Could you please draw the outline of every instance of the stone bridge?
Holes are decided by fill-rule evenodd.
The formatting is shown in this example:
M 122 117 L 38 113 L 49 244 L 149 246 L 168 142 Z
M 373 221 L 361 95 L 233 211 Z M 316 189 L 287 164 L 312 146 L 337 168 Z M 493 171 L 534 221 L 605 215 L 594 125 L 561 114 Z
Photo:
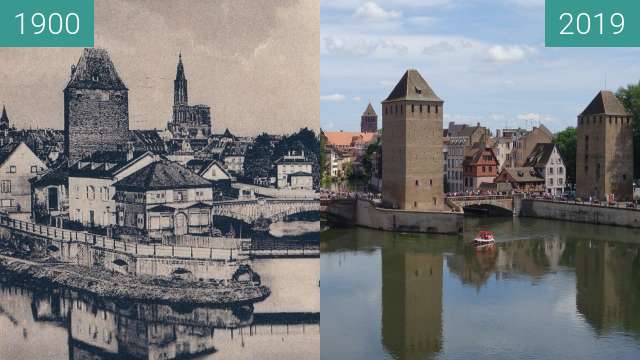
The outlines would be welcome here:
M 522 197 L 522 195 L 481 195 L 477 196 L 455 196 L 447 197 L 446 201 L 462 208 L 477 207 L 492 207 L 511 212 L 514 214 L 518 214 Z
M 257 220 L 261 218 L 268 219 L 273 223 L 281 221 L 291 215 L 307 212 L 319 212 L 320 205 L 318 200 L 308 199 L 259 199 L 255 200 L 237 200 L 217 202 L 212 205 L 212 216 L 223 216 L 243 221 L 249 224 L 253 224 Z

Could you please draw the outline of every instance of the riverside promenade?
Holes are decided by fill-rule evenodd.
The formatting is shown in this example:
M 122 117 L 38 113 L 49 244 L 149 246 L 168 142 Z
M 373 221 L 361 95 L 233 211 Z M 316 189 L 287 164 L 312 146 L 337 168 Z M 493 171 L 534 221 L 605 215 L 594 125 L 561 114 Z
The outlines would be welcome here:
M 250 239 L 222 238 L 214 238 L 190 236 L 182 242 L 195 246 L 179 246 L 155 244 L 143 244 L 119 240 L 87 232 L 64 229 L 23 221 L 0 215 L 0 236 L 13 243 L 16 248 L 24 247 L 62 262 L 89 267 L 97 266 L 108 270 L 130 275 L 173 276 L 177 274 L 184 274 L 189 277 L 207 279 L 233 279 L 242 265 L 251 265 L 254 258 L 266 259 L 319 257 L 319 246 L 293 245 L 275 243 L 257 246 Z M 203 239 L 211 240 L 205 243 Z

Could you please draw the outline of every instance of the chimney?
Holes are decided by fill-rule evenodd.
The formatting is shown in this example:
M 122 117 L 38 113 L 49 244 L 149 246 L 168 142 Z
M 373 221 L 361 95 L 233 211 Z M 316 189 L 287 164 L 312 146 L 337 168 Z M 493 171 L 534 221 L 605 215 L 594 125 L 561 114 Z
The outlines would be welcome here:
M 133 160 L 134 154 L 132 143 L 131 145 L 130 143 L 127 149 L 127 153 L 126 158 L 127 162 Z

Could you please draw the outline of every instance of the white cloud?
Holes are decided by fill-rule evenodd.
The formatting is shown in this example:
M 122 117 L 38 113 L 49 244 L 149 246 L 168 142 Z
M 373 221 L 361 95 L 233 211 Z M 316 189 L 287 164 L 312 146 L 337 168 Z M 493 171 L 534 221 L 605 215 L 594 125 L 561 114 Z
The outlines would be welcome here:
M 327 51 L 331 54 L 337 55 L 360 56 L 366 56 L 374 52 L 378 46 L 377 42 L 368 40 L 364 40 L 354 41 L 352 40 L 334 37 L 325 37 L 325 46 Z
M 322 101 L 326 101 L 339 102 L 343 101 L 346 99 L 345 95 L 335 93 L 337 94 L 325 95 L 320 96 L 320 100 Z
M 359 96 L 355 96 L 351 99 L 358 102 L 362 100 L 363 99 Z
M 456 49 L 454 45 L 447 41 L 441 41 L 437 43 L 429 46 L 424 47 L 422 53 L 425 54 L 429 55 L 433 55 L 441 53 L 454 52 Z
M 378 50 L 387 50 L 393 55 L 406 55 L 409 49 L 406 45 L 392 40 L 384 39 L 349 38 L 336 37 L 332 36 L 324 37 L 325 43 L 325 48 L 328 53 L 333 55 L 350 56 L 355 56 L 359 57 L 371 55 Z
M 512 45 L 512 46 L 495 45 L 488 48 L 487 53 L 489 60 L 493 62 L 502 63 L 508 63 L 520 61 L 525 59 L 536 52 L 534 48 L 529 46 Z
M 401 12 L 393 10 L 388 11 L 373 2 L 366 2 L 357 8 L 354 13 L 353 18 L 368 21 L 388 21 L 398 19 L 402 16 Z
M 516 118 L 521 121 L 537 123 L 552 122 L 554 121 L 554 118 L 550 116 L 536 113 L 525 113 L 518 115 Z

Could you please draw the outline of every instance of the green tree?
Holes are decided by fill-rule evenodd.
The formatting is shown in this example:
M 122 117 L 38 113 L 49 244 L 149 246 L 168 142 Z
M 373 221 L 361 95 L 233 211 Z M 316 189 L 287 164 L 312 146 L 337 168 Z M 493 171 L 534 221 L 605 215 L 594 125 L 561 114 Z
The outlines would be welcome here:
M 618 88 L 616 95 L 626 108 L 633 116 L 633 127 L 634 149 L 634 172 L 635 178 L 640 177 L 640 82 L 636 84 L 630 84 L 625 87 Z
M 371 179 L 372 173 L 373 162 L 375 161 L 374 155 L 380 148 L 379 140 L 374 143 L 369 144 L 366 150 L 362 161 L 362 165 L 364 172 L 364 176 L 367 181 Z
M 272 158 L 273 162 L 285 155 L 291 150 L 299 151 L 300 150 L 304 150 L 305 154 L 310 162 L 312 162 L 312 173 L 315 187 L 319 187 L 320 179 L 320 152 L 321 148 L 320 143 L 320 137 L 316 135 L 315 131 L 307 128 L 303 128 L 296 133 L 286 136 L 279 142 L 274 151 Z
M 564 130 L 556 134 L 555 139 L 559 151 L 565 163 L 566 168 L 567 182 L 570 183 L 575 184 L 576 176 L 576 156 L 577 142 L 576 129 L 573 127 L 569 127 Z
M 319 148 L 320 175 L 321 179 L 325 178 L 325 176 L 327 171 L 326 166 L 327 168 L 326 139 L 322 130 L 320 130 L 320 150 Z

